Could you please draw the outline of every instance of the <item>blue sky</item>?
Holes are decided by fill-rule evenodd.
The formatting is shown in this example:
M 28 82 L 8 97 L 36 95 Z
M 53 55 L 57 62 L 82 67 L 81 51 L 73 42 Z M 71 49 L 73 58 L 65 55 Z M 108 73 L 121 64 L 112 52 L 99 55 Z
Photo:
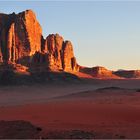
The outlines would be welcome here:
M 113 70 L 122 69 L 140 69 L 140 7 L 140 1 L 122 1 L 124 2 L 118 1 L 58 1 L 26 1 L 7 1 L 0 1 L 0 12 L 5 13 L 20 12 L 26 9 L 31 9 L 35 12 L 40 23 L 42 27 L 44 37 L 51 33 L 58 33 L 63 36 L 65 40 L 71 40 L 74 47 L 76 57 L 79 64 L 86 66 L 94 66 L 101 65 Z

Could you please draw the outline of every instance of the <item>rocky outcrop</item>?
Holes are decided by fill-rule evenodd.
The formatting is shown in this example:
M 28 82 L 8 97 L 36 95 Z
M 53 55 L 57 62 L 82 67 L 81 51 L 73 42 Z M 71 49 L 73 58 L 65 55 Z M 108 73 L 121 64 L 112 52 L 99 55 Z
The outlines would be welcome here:
M 69 41 L 64 41 L 63 37 L 62 37 L 58 34 L 50 34 L 46 39 L 43 47 L 42 48 L 42 52 L 36 52 L 34 56 L 33 57 L 32 63 L 45 64 L 47 65 L 47 69 L 52 70 L 61 70 L 69 72 L 74 71 L 78 71 L 78 67 L 79 67 L 74 56 L 73 47 L 71 42 Z
M 103 67 L 94 67 L 92 68 L 82 67 L 78 65 L 73 50 L 73 46 L 71 42 L 63 39 L 63 37 L 58 34 L 51 34 L 46 37 L 46 40 L 42 35 L 42 30 L 40 25 L 36 18 L 35 13 L 31 10 L 27 10 L 17 14 L 14 13 L 10 14 L 0 14 L 0 73 L 11 70 L 12 72 L 29 74 L 35 72 L 45 72 L 56 71 L 76 72 L 80 71 L 78 74 L 83 76 L 95 78 L 120 78 L 118 77 L 127 78 L 140 78 L 140 71 L 136 70 L 126 71 L 119 71 L 113 72 Z
M 64 40 L 63 39 L 59 34 L 53 35 L 55 34 L 52 34 L 50 35 L 46 38 L 45 43 L 44 52 L 45 52 L 48 54 L 48 58 L 50 63 L 49 62 L 49 67 L 52 69 L 63 69 L 62 66 L 62 48 Z
M 11 18 L 14 18 L 12 15 L 0 14 L 0 45 L 1 49 L 0 47 L 1 54 L 0 52 L 1 60 L 1 62 L 7 61 L 8 60 L 8 56 L 7 41 L 7 36 L 10 26 L 12 23 L 13 19 Z
M 7 61 L 10 62 L 8 61 L 15 62 L 16 60 L 16 54 L 17 56 L 16 51 L 16 47 L 15 32 L 15 23 L 12 23 L 8 32 L 7 41 Z
M 27 121 L 20 120 L 10 121 L 5 121 L 1 120 L 0 123 L 0 138 L 3 139 L 36 139 L 40 137 L 41 136 L 40 132 L 42 131 L 42 128 L 39 127 L 34 125 Z
M 2 58 L 3 62 L 21 63 L 22 64 L 26 65 L 29 63 L 29 59 L 27 59 L 28 57 L 33 55 L 36 51 L 40 51 L 41 49 L 41 45 L 42 31 L 41 27 L 38 22 L 35 15 L 31 10 L 27 10 L 27 11 L 20 13 L 16 15 L 15 13 L 8 15 L 2 14 L 0 17 L 3 22 L 0 25 L 1 29 L 0 34 L 0 44 L 2 52 Z
M 140 70 L 121 70 L 114 72 L 115 75 L 125 78 L 140 78 Z
M 74 56 L 73 47 L 71 42 L 69 41 L 65 41 L 63 47 L 63 56 L 62 54 L 63 62 L 63 69 L 67 71 L 76 70 L 77 70 L 76 58 Z
M 44 72 L 44 68 L 46 70 L 53 70 L 51 71 L 57 70 L 72 71 L 76 71 L 78 70 L 78 66 L 73 51 L 73 47 L 70 41 L 64 41 L 63 37 L 62 37 L 58 34 L 50 34 L 45 40 L 42 35 L 42 30 L 40 25 L 36 18 L 35 13 L 31 10 L 27 10 L 16 15 L 15 13 L 9 15 L 5 14 L 0 14 L 0 61 L 1 63 L 14 64 L 20 64 L 28 67 L 32 69 L 38 69 L 39 66 Z
M 1 49 L 1 45 L 0 48 L 0 63 L 4 62 L 3 61 L 3 58 Z
M 105 78 L 109 79 L 126 78 L 140 78 L 140 71 L 138 70 L 124 71 L 126 70 L 113 72 L 105 68 L 97 66 L 92 68 L 82 67 L 78 65 L 73 50 L 73 46 L 71 42 L 63 39 L 63 37 L 58 34 L 52 34 L 48 35 L 45 39 L 42 35 L 42 30 L 40 25 L 36 18 L 35 13 L 31 10 L 27 10 L 17 14 L 14 13 L 10 14 L 0 14 L 0 78 L 2 74 L 4 78 L 0 80 L 2 82 L 6 75 L 9 79 L 9 75 L 7 76 L 7 71 L 10 72 L 10 76 L 16 73 L 19 76 L 26 75 L 27 77 L 37 72 L 42 72 L 46 74 L 56 72 L 60 73 L 60 71 L 70 72 L 75 74 L 79 76 L 90 78 L 101 78 L 99 79 Z M 35 81 L 32 78 L 31 81 Z M 37 78 L 38 80 L 38 75 Z
M 84 67 L 80 67 L 80 72 L 82 72 L 90 75 L 94 78 L 98 78 L 103 79 L 101 78 L 106 79 L 116 79 L 120 78 L 120 77 L 114 74 L 113 73 L 112 71 L 100 66 L 95 66 L 97 67 L 90 68 Z

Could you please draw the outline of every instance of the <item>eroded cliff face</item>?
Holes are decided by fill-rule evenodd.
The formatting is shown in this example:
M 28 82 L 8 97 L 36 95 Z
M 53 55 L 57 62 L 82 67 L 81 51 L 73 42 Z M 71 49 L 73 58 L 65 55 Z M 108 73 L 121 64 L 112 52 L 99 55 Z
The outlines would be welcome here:
M 51 69 L 63 69 L 62 66 L 62 58 L 61 60 L 62 56 L 61 58 L 62 54 L 62 48 L 64 40 L 62 37 L 57 34 L 56 35 L 52 34 L 48 36 L 45 41 L 45 50 L 44 50 L 48 55 L 50 62 L 49 60 L 50 64 L 49 65 Z
M 36 51 L 40 51 L 41 49 L 41 45 L 42 31 L 41 27 L 38 22 L 35 15 L 31 10 L 26 10 L 28 11 L 25 11 L 16 15 L 15 13 L 8 15 L 4 14 L 0 14 L 0 21 L 1 19 L 0 28 L 0 44 L 2 52 L 2 60 L 3 62 L 14 63 L 20 63 L 26 65 L 29 63 L 29 56 L 32 56 Z
M 18 49 L 18 55 L 19 64 L 21 60 L 23 61 L 25 60 L 25 64 L 26 63 L 26 59 L 29 56 L 33 56 L 36 51 L 40 51 L 41 49 L 41 45 L 42 31 L 41 27 L 38 22 L 35 15 L 31 10 L 27 10 L 27 11 L 20 13 L 17 15 L 15 23 L 15 33 L 16 39 L 15 37 L 16 43 L 16 45 Z M 27 62 L 28 63 L 29 63 L 28 59 Z M 23 58 L 25 58 L 24 60 Z
M 76 61 L 76 58 L 74 56 L 73 47 L 71 42 L 69 41 L 65 41 L 63 47 L 63 52 L 62 56 L 63 60 L 63 69 L 67 71 L 71 71 L 72 70 L 76 71 L 78 68 Z
M 74 56 L 73 47 L 70 41 L 64 41 L 63 37 L 62 37 L 58 34 L 50 34 L 46 39 L 41 52 L 36 52 L 33 57 L 32 62 L 32 64 L 46 64 L 49 70 L 61 70 L 69 72 L 73 71 L 74 72 L 78 71 L 78 67 L 79 67 Z
M 113 71 L 109 70 L 104 67 L 98 66 L 90 68 L 84 67 L 80 67 L 80 72 L 85 73 L 90 75 L 94 78 L 105 79 L 116 79 L 120 78 L 120 77 L 114 74 Z
M 0 63 L 15 64 L 20 64 L 26 66 L 30 67 L 28 68 L 34 67 L 32 68 L 40 67 L 41 69 L 52 70 L 77 71 L 78 70 L 78 66 L 73 51 L 73 47 L 70 41 L 64 41 L 63 37 L 62 37 L 58 34 L 50 34 L 45 40 L 42 35 L 42 30 L 40 25 L 36 18 L 35 13 L 31 10 L 27 10 L 16 15 L 15 13 L 9 15 L 5 14 L 0 14 Z

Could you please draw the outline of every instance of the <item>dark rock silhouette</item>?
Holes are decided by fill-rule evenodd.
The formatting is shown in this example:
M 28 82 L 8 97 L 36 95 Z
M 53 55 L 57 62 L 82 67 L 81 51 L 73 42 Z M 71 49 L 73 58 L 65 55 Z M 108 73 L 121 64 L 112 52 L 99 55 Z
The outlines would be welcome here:
M 140 70 L 121 70 L 114 72 L 115 75 L 126 78 L 140 78 Z
M 30 123 L 31 122 L 20 120 L 17 120 L 13 121 L 0 121 L 0 139 L 39 139 L 40 137 L 40 132 L 43 130 L 39 127 L 37 127 Z

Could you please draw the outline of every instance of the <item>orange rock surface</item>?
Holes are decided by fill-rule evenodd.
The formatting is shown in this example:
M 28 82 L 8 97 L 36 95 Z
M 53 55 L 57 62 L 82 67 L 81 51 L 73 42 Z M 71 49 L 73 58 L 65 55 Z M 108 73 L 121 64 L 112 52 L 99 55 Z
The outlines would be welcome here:
M 120 77 L 114 74 L 113 73 L 111 70 L 107 70 L 106 68 L 99 66 L 97 66 L 92 68 L 82 67 L 80 68 L 80 72 L 82 72 L 90 75 L 94 78 L 102 78 L 100 79 L 104 78 L 107 79 L 105 78 L 110 79 L 116 79 L 120 78 Z
M 119 77 L 126 78 L 140 78 L 140 71 L 136 70 L 126 71 L 119 71 L 113 72 L 103 67 L 98 66 L 96 67 L 90 68 L 86 67 L 82 67 L 78 65 L 74 54 L 73 47 L 71 41 L 65 41 L 61 35 L 57 34 L 51 34 L 46 37 L 46 39 L 43 38 L 42 33 L 42 29 L 36 17 L 35 13 L 31 10 L 27 10 L 17 14 L 13 13 L 11 14 L 6 14 L 0 13 L 0 64 L 1 70 L 6 65 L 10 65 L 10 66 L 5 67 L 10 69 L 12 64 L 14 67 L 18 66 L 17 70 L 23 69 L 24 65 L 26 67 L 28 71 L 33 72 L 31 71 L 37 72 L 54 71 L 58 71 L 75 72 L 75 74 L 80 76 L 80 75 L 88 77 L 97 78 L 121 78 Z M 21 65 L 16 65 L 16 64 L 20 64 Z M 80 68 L 80 73 L 79 71 Z
M 14 63 L 12 64 L 17 63 L 25 66 L 32 67 L 32 65 L 35 69 L 35 67 L 40 65 L 42 68 L 42 64 L 44 65 L 46 70 L 59 70 L 70 71 L 74 71 L 78 70 L 78 66 L 76 60 L 75 56 L 74 58 L 73 47 L 70 41 L 64 41 L 63 37 L 62 37 L 58 34 L 51 34 L 44 40 L 43 36 L 42 35 L 42 30 L 40 25 L 36 18 L 35 13 L 31 10 L 27 10 L 25 11 L 18 14 L 13 13 L 8 15 L 6 14 L 0 14 L 0 62 L 3 63 Z

